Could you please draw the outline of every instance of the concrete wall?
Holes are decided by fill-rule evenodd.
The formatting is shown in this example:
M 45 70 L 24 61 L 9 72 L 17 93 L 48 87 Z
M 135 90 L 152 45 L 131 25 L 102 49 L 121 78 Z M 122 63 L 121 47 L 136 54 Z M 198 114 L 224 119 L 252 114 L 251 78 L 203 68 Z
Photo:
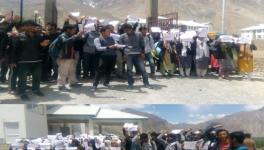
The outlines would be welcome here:
M 26 112 L 26 128 L 27 138 L 39 138 L 37 137 L 47 136 L 48 134 L 47 116 L 46 113 L 46 106 L 42 105 L 37 105 L 38 109 L 42 109 L 43 110 L 43 114 L 39 114 L 35 112 L 27 111 Z
M 264 39 L 260 40 L 260 39 L 256 40 L 253 40 L 254 44 L 257 46 L 258 50 L 264 51 Z
M 0 105 L 0 142 L 5 143 L 4 123 L 7 122 L 18 122 L 19 124 L 19 138 L 35 138 L 48 135 L 47 120 L 46 111 L 45 106 L 41 105 L 37 106 L 38 107 L 43 107 L 44 112 L 43 114 L 39 114 L 35 112 L 28 111 L 26 108 L 26 105 Z
M 25 105 L 8 105 L 2 104 L 4 105 L 0 105 L 0 141 L 5 142 L 4 123 L 7 122 L 18 122 L 19 124 L 19 132 L 20 138 L 25 138 L 26 136 L 26 130 L 25 113 Z

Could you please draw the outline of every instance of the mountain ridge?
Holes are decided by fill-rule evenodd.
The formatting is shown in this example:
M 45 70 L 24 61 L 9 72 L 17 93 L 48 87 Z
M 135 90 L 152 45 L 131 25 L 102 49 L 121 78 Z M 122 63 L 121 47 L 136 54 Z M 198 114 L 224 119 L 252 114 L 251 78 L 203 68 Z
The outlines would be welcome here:
M 145 127 L 148 132 L 154 131 L 158 132 L 162 130 L 184 129 L 188 128 L 197 129 L 204 129 L 207 125 L 211 123 L 216 122 L 220 124 L 225 128 L 231 131 L 236 131 L 241 130 L 245 132 L 251 133 L 254 137 L 264 137 L 264 107 L 262 108 L 257 110 L 249 111 L 244 111 L 225 116 L 221 118 L 211 120 L 195 124 L 185 123 L 180 123 L 176 124 L 170 123 L 164 119 L 152 114 L 144 112 L 142 112 L 132 109 L 123 109 L 122 111 L 139 115 L 145 116 L 149 118 L 144 124 L 143 122 L 143 127 Z
M 145 5 L 146 1 L 142 3 L 142 0 L 63 0 L 57 1 L 58 5 L 60 23 L 63 22 L 65 16 L 70 12 L 75 11 L 79 11 L 83 14 L 90 16 L 95 16 L 99 18 L 104 18 L 124 20 L 127 15 L 131 15 L 146 18 L 146 9 Z M 159 0 L 159 11 L 161 15 L 168 12 L 179 12 L 179 19 L 184 20 L 195 20 L 198 22 L 211 22 L 215 31 L 220 31 L 222 6 L 221 1 L 209 0 Z M 259 24 L 264 22 L 264 14 L 262 10 L 264 6 L 264 1 L 260 0 L 233 0 L 231 1 L 226 1 L 226 21 L 226 31 L 229 33 L 238 33 L 240 29 L 253 25 Z M 42 15 L 44 14 L 44 0 L 36 0 L 32 1 L 25 1 L 25 16 L 29 18 L 29 17 L 33 18 L 33 13 L 35 9 L 39 10 Z M 19 12 L 19 0 L 0 0 L 0 12 L 7 12 L 13 9 L 17 15 Z

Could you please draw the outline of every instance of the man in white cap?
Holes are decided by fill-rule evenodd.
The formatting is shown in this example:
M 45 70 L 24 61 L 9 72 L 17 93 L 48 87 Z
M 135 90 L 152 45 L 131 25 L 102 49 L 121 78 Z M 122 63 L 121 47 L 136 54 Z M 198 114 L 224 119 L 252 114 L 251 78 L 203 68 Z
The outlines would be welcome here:
M 195 58 L 196 62 L 196 72 L 198 77 L 204 77 L 206 75 L 208 67 L 209 61 L 209 47 L 207 43 L 207 31 L 206 29 L 202 29 L 198 31 L 198 37 L 196 41 L 196 48 L 195 46 L 196 54 Z

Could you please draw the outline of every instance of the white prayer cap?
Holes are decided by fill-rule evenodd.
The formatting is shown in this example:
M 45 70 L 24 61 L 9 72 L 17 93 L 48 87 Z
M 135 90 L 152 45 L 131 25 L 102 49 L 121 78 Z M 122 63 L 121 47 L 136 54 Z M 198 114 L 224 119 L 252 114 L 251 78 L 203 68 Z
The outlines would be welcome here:
M 198 36 L 204 38 L 206 38 L 208 35 L 208 30 L 205 28 L 202 28 L 198 29 Z
M 193 133 L 195 134 L 202 134 L 202 132 L 198 130 Z
M 171 133 L 174 134 L 181 134 L 182 130 L 178 129 L 174 130 L 172 130 Z

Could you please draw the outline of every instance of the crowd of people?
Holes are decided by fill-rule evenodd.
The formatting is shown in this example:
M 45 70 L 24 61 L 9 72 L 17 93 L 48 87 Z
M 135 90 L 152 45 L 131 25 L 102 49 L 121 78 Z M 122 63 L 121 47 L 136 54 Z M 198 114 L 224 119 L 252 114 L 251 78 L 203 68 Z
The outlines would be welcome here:
M 75 135 L 69 135 L 65 136 L 64 137 L 62 133 L 58 133 L 55 135 L 48 135 L 47 137 L 43 137 L 35 139 L 16 139 L 10 146 L 10 150 L 19 150 L 23 149 L 28 150 L 78 150 L 121 150 L 121 141 L 118 136 L 114 135 L 102 135 L 92 136 L 87 134 Z
M 204 129 L 197 130 L 189 129 L 178 130 L 174 130 L 167 132 L 162 131 L 161 133 L 151 132 L 153 133 L 141 133 L 133 127 L 130 129 L 124 128 L 125 141 L 124 142 L 124 149 L 127 150 L 256 150 L 255 143 L 250 134 L 241 131 L 237 131 L 230 133 L 220 125 L 216 123 L 212 123 Z
M 49 135 L 45 137 L 34 139 L 17 139 L 10 147 L 10 149 L 30 149 L 34 150 L 39 149 L 70 150 L 256 150 L 256 146 L 254 141 L 251 137 L 251 135 L 240 131 L 229 133 L 229 131 L 223 128 L 221 125 L 215 124 L 210 125 L 203 130 L 195 130 L 189 129 L 177 130 L 173 130 L 169 132 L 162 131 L 162 133 L 150 132 L 152 133 L 141 133 L 137 125 L 129 124 L 125 124 L 123 128 L 123 132 L 124 138 L 122 139 L 117 136 L 112 134 L 108 135 L 101 135 L 93 136 L 85 134 L 63 136 L 59 133 L 55 135 Z
M 133 67 L 135 66 L 136 74 L 142 76 L 144 86 L 151 89 L 153 88 L 149 81 L 149 77 L 155 78 L 159 71 L 164 77 L 170 77 L 177 74 L 182 77 L 196 76 L 203 79 L 208 73 L 208 69 L 218 74 L 220 79 L 227 79 L 231 73 L 240 73 L 250 78 L 250 75 L 253 71 L 253 55 L 252 50 L 257 49 L 250 41 L 242 37 L 238 38 L 222 35 L 217 35 L 209 36 L 207 29 L 201 29 L 192 34 L 189 31 L 176 33 L 168 31 L 163 31 L 159 33 L 155 33 L 144 25 L 124 23 L 120 25 L 117 30 L 113 25 L 100 23 L 99 19 L 95 22 L 87 24 L 84 18 L 79 19 L 69 15 L 64 24 L 63 28 L 59 29 L 55 23 L 47 23 L 44 27 L 33 21 L 28 20 L 15 22 L 2 19 L 0 25 L 1 29 L 0 34 L 0 63 L 1 67 L 0 80 L 3 83 L 8 81 L 9 85 L 9 93 L 18 95 L 23 100 L 30 100 L 26 92 L 29 87 L 26 82 L 32 77 L 32 92 L 38 96 L 45 96 L 40 87 L 41 82 L 48 82 L 57 81 L 59 91 L 68 91 L 72 88 L 82 86 L 81 81 L 89 79 L 93 80 L 91 91 L 96 91 L 100 82 L 108 88 L 113 74 L 118 78 L 127 79 L 128 85 L 128 90 L 133 89 L 134 81 L 133 74 Z M 151 67 L 149 74 L 146 68 L 147 64 Z M 83 30 L 87 27 L 90 30 Z

